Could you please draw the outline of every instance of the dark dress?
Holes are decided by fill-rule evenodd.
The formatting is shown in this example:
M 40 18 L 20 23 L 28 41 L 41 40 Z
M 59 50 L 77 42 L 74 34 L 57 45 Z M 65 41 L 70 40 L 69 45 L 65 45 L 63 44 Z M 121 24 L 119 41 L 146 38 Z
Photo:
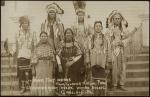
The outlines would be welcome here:
M 72 80 L 70 81 L 76 82 L 85 80 L 84 79 L 84 60 L 83 62 L 84 58 L 82 55 L 82 57 L 70 66 L 68 70 L 68 74 L 67 75 L 69 76 L 66 76 Z M 78 51 L 79 47 L 78 49 L 75 45 L 71 47 L 63 47 L 62 50 L 61 55 L 61 59 L 63 70 L 64 71 L 66 71 L 66 69 L 65 65 L 67 62 L 69 58 L 73 57 L 78 55 Z M 63 77 L 65 77 L 65 72 L 63 72 Z
M 29 89 L 31 85 L 32 78 L 32 74 L 31 69 L 29 65 L 30 65 L 30 59 L 27 59 L 22 57 L 17 59 L 17 65 L 18 63 L 17 68 L 17 75 L 19 78 L 19 88 L 22 89 L 24 88 Z
M 67 77 L 68 79 L 69 77 L 71 81 L 69 82 L 72 83 L 80 83 L 84 81 L 85 79 L 85 69 L 84 62 L 84 58 L 82 54 L 81 50 L 78 44 L 76 43 L 74 43 L 74 45 L 70 47 L 63 46 L 61 49 L 61 53 L 60 51 L 59 55 L 61 59 L 61 63 L 63 70 L 63 74 L 62 72 L 61 78 L 65 78 L 66 70 L 66 65 L 65 67 L 66 63 L 71 59 L 69 58 L 75 57 L 79 55 L 81 55 L 80 59 L 79 59 L 75 62 L 68 68 Z M 75 92 L 76 89 L 76 86 L 73 87 Z

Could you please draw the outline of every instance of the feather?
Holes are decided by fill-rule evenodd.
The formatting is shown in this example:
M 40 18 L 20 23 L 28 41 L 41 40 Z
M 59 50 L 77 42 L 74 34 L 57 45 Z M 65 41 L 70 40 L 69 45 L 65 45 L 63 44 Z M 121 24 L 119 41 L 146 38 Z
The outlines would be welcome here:
M 6 51 L 7 53 L 8 51 L 8 40 L 7 38 L 4 42 L 4 48 Z
M 73 1 L 73 5 L 74 5 L 75 12 L 78 12 L 80 10 L 85 10 L 86 5 L 85 1 Z

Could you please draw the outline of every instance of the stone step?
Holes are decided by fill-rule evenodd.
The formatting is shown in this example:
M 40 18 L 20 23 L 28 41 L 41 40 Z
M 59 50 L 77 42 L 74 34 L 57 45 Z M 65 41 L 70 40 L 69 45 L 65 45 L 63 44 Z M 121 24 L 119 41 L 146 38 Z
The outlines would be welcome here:
M 143 47 L 142 49 L 142 53 L 149 53 L 149 47 Z
M 150 76 L 149 75 L 149 70 L 147 69 L 132 69 L 134 70 L 131 69 L 130 71 L 130 69 L 126 71 L 126 77 L 129 78 L 142 78 Z M 10 69 L 7 74 L 7 72 L 2 72 L 1 75 L 1 81 L 9 81 L 10 80 L 10 76 L 13 76 L 11 77 L 15 79 L 17 76 L 17 69 L 16 71 L 15 69 L 16 72 L 12 71 L 11 72 L 13 73 L 9 73 Z
M 21 94 L 19 90 L 10 91 L 8 90 L 6 91 L 2 91 L 1 94 L 3 96 L 31 96 L 30 93 L 30 91 L 24 92 L 26 93 Z
M 17 68 L 17 65 L 15 64 L 13 65 L 1 65 L 1 69 L 5 68 L 3 69 L 7 68 L 5 69 L 10 68 Z
M 149 78 L 127 78 L 126 81 L 125 86 L 128 87 L 148 87 L 149 85 Z M 5 81 L 1 81 L 1 89 L 4 90 L 10 89 L 10 87 L 11 85 L 17 87 L 14 89 L 18 89 L 18 80 L 11 79 L 14 81 L 11 82 L 10 80 L 8 81 L 3 82 Z
M 10 72 L 6 73 L 1 73 L 1 77 L 4 77 L 9 76 L 7 77 L 13 76 L 17 76 L 17 72 L 9 73 Z
M 107 96 L 148 96 L 149 94 L 149 87 L 139 87 L 141 88 L 135 87 L 128 87 L 127 89 L 126 87 L 127 91 L 123 91 L 119 90 L 115 91 L 109 91 L 107 92 Z
M 1 65 L 1 73 L 4 73 L 8 71 L 6 70 L 10 71 L 9 70 L 12 72 L 17 72 L 17 65 L 16 64 L 14 65 Z
M 8 90 L 6 91 L 1 91 L 1 96 L 14 96 L 12 95 L 19 96 L 20 95 L 19 91 L 12 91 Z
M 1 89 L 2 91 L 9 90 L 19 90 L 19 88 L 18 81 L 11 81 L 13 82 L 10 81 L 8 82 L 1 82 Z
M 1 57 L 1 65 L 8 65 L 13 63 L 13 57 Z
M 144 69 L 149 68 L 149 61 L 129 61 L 131 62 L 127 62 L 126 64 L 126 66 L 127 64 L 126 69 Z
M 10 73 L 1 73 L 1 81 L 3 82 L 7 82 L 11 80 L 17 80 L 17 72 L 14 72 Z
M 12 66 L 6 65 L 2 65 L 1 68 L 1 73 L 13 72 L 17 72 L 17 65 L 10 65 Z
M 128 91 L 123 91 L 119 90 L 115 91 L 107 91 L 107 95 L 105 96 L 149 96 L 149 88 L 147 87 L 142 87 L 140 88 L 134 87 L 130 88 L 126 88 L 127 90 Z M 9 96 L 9 95 L 13 96 L 11 95 L 15 96 L 19 96 L 23 95 L 24 96 L 30 95 L 30 91 L 23 94 L 20 94 L 20 91 L 18 90 L 11 91 L 7 90 L 8 91 L 2 91 L 1 94 L 3 96 Z
M 149 85 L 149 78 L 127 78 L 125 84 L 126 87 L 148 87 Z
M 132 69 L 134 70 L 131 69 L 130 71 L 130 69 L 126 71 L 126 77 L 129 78 L 148 78 L 149 76 L 149 69 Z
M 1 78 L 1 82 L 6 82 L 13 81 L 17 81 L 19 79 L 15 76 L 10 76 L 12 77 L 8 76 L 4 76 L 2 77 Z
M 149 54 L 138 54 L 134 56 L 134 57 L 133 59 L 133 55 L 127 55 L 127 60 L 130 61 L 148 61 L 149 59 Z

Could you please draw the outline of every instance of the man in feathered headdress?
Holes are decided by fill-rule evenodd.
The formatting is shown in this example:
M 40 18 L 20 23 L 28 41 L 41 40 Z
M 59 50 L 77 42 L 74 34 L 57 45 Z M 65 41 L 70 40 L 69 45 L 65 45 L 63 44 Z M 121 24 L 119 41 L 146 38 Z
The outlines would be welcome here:
M 108 28 L 108 32 L 107 30 L 106 34 L 108 41 L 109 45 L 108 46 L 109 50 L 107 51 L 109 52 L 108 55 L 108 59 L 110 59 L 112 63 L 112 84 L 113 88 L 111 89 L 116 90 L 117 88 L 117 87 L 122 90 L 125 90 L 124 85 L 125 85 L 126 75 L 125 75 L 126 73 L 125 68 L 126 70 L 125 57 L 125 51 L 124 51 L 127 44 L 130 38 L 128 37 L 131 36 L 134 32 L 136 31 L 134 31 L 130 33 L 129 32 L 127 29 L 128 25 L 128 23 L 124 17 L 119 11 L 115 10 L 114 11 L 113 10 L 107 19 L 106 28 Z M 118 85 L 119 82 L 119 87 Z
M 47 14 L 48 14 L 47 18 L 44 22 L 43 24 L 42 22 L 41 28 L 41 32 L 44 31 L 48 33 L 50 41 L 49 42 L 54 46 L 52 47 L 56 50 L 58 46 L 58 44 L 63 38 L 64 26 L 61 22 L 59 18 L 58 19 L 57 15 L 62 14 L 64 14 L 64 10 L 60 8 L 60 7 L 59 5 L 55 3 L 52 3 L 46 6 Z
M 77 15 L 77 19 L 75 25 L 72 27 L 75 34 L 75 40 L 80 44 L 82 51 L 84 55 L 84 63 L 88 63 L 89 62 L 88 53 L 86 49 L 87 49 L 87 41 L 91 33 L 91 26 L 89 25 L 87 20 L 86 19 L 86 14 L 85 10 L 86 6 L 86 2 L 84 1 L 73 1 L 73 3 L 76 15 Z
M 62 15 L 64 14 L 64 10 L 62 8 L 61 9 L 59 5 L 55 3 L 52 3 L 46 6 L 47 14 L 47 19 L 45 19 L 44 23 L 41 24 L 41 32 L 43 32 L 43 31 L 48 33 L 48 38 L 49 42 L 53 48 L 55 54 L 55 56 L 57 52 L 60 47 L 61 44 L 63 39 L 64 33 L 64 26 L 63 24 L 58 17 L 58 15 Z M 59 69 L 60 68 L 59 65 L 55 65 L 58 63 L 54 63 L 54 64 L 53 68 L 54 66 L 53 72 L 54 78 L 58 78 L 59 74 L 59 72 L 57 72 Z
M 91 27 L 88 23 L 87 19 L 85 18 L 90 18 L 86 16 L 86 11 L 85 13 L 86 6 L 86 2 L 84 1 L 73 1 L 73 5 L 75 10 L 75 13 L 77 18 L 75 23 L 72 27 L 75 37 L 75 41 L 79 43 L 81 50 L 83 54 L 83 56 L 84 66 L 87 66 L 85 67 L 81 67 L 84 68 L 88 67 L 88 65 L 87 65 L 89 62 L 89 52 L 87 48 L 88 40 L 89 40 L 89 36 L 91 32 Z M 88 78 L 86 77 L 88 74 L 85 75 L 85 80 Z M 83 72 L 85 72 L 84 70 Z

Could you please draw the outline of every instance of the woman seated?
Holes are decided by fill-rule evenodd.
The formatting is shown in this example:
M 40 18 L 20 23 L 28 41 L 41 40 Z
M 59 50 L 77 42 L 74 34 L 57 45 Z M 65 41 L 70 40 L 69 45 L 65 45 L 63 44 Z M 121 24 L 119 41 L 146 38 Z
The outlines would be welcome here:
M 69 27 L 68 30 L 67 28 L 64 34 L 65 38 L 64 37 L 64 42 L 57 56 L 56 56 L 58 64 L 59 69 L 60 73 L 62 70 L 62 74 L 61 78 L 66 78 L 70 79 L 71 83 L 78 83 L 83 82 L 85 77 L 84 78 L 85 74 L 85 68 L 84 64 L 83 53 L 82 54 L 81 49 L 78 43 L 74 41 L 73 32 Z M 75 86 L 74 89 L 75 91 Z

